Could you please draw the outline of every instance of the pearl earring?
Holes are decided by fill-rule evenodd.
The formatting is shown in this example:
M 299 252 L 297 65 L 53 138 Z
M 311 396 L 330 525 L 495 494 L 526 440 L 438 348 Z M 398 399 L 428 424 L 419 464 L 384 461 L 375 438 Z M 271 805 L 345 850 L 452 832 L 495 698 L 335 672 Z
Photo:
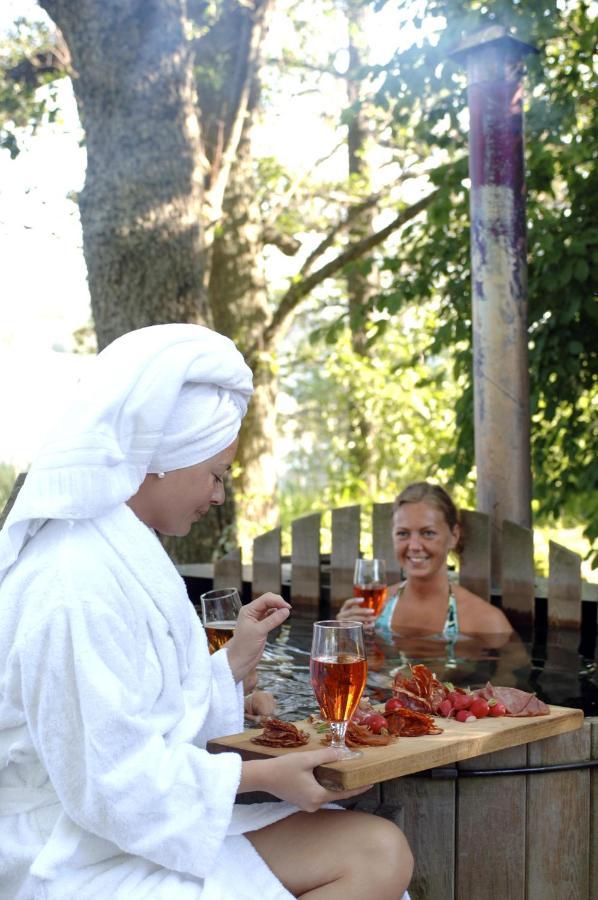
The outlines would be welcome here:
M 160 472 L 156 474 L 159 479 L 163 479 L 165 477 L 165 473 L 163 472 Z

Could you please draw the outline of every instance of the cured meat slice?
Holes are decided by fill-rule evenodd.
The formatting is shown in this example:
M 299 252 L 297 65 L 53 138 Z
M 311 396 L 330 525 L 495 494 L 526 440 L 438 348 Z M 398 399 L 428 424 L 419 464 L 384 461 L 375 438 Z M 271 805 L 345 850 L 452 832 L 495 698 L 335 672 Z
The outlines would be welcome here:
M 391 742 L 391 738 L 390 734 L 375 734 L 365 725 L 358 724 L 353 721 L 350 721 L 346 731 L 345 740 L 346 744 L 350 747 L 360 746 L 384 746 Z
M 410 667 L 410 675 L 398 673 L 395 677 L 392 688 L 394 696 L 398 697 L 410 710 L 437 714 L 441 702 L 446 698 L 447 689 L 425 665 L 418 664 Z
M 429 734 L 440 734 L 444 730 L 436 725 L 431 715 L 410 709 L 406 708 L 394 710 L 386 715 L 389 727 L 389 732 L 394 735 L 405 737 L 418 736 Z
M 476 691 L 477 695 L 487 700 L 494 699 L 504 705 L 507 711 L 505 715 L 513 717 L 521 717 L 545 715 L 551 713 L 548 705 L 539 699 L 535 694 L 523 691 L 515 688 L 495 686 L 488 682 L 485 687 Z
M 272 717 L 264 720 L 264 729 L 262 733 L 251 738 L 251 742 L 260 745 L 283 748 L 296 747 L 305 745 L 311 739 L 308 733 L 299 729 L 292 723 L 288 723 Z

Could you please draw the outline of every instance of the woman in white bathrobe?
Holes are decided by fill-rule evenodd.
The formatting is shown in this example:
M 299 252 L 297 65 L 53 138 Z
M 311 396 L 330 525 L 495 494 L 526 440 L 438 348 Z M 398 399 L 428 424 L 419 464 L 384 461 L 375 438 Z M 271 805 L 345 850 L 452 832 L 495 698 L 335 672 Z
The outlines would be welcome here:
M 259 661 L 269 630 L 285 621 L 290 607 L 279 595 L 265 594 L 242 609 L 234 638 L 212 657 L 181 579 L 155 534 L 186 535 L 194 521 L 224 499 L 222 480 L 233 459 L 239 427 L 251 393 L 251 373 L 230 340 L 198 325 L 165 325 L 141 329 L 115 341 L 98 356 L 69 410 L 33 466 L 0 534 L 0 896 L 3 900 L 117 898 L 164 900 L 272 900 L 289 897 L 397 900 L 407 887 L 413 862 L 404 837 L 394 825 L 376 817 L 320 807 L 360 792 L 333 793 L 314 780 L 313 768 L 337 757 L 334 750 L 324 749 L 243 763 L 237 753 L 211 755 L 203 748 L 210 737 L 240 731 L 243 723 L 243 682 Z M 235 805 L 238 792 L 267 791 L 285 802 Z

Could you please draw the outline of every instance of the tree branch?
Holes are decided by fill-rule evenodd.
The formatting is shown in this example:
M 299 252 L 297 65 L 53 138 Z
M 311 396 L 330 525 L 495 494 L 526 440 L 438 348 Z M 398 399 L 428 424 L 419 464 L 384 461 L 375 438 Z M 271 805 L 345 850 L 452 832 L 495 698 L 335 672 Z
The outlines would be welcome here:
M 328 234 L 312 252 L 305 261 L 300 270 L 300 275 L 305 275 L 309 270 L 313 264 L 332 244 L 336 236 L 342 231 L 349 227 L 354 220 L 369 209 L 378 204 L 383 195 L 379 192 L 365 199 L 349 208 L 344 218 L 331 228 Z M 415 172 L 407 170 L 393 182 L 395 186 L 400 183 L 412 178 L 420 177 L 421 173 Z
M 338 79 L 345 79 L 346 75 L 337 71 L 332 65 L 328 66 L 315 64 L 302 60 L 290 57 L 285 57 L 284 54 L 280 58 L 271 57 L 265 60 L 265 64 L 279 68 L 292 68 L 299 69 L 324 75 L 329 75 Z
M 306 277 L 294 281 L 283 297 L 263 335 L 263 348 L 270 346 L 285 322 L 303 298 L 309 294 L 316 286 L 334 275 L 348 263 L 363 256 L 367 251 L 380 244 L 389 236 L 428 207 L 442 191 L 438 188 L 401 212 L 385 227 L 350 245 L 334 259 Z
M 24 57 L 14 66 L 5 71 L 6 76 L 14 82 L 21 82 L 33 89 L 38 87 L 43 76 L 49 73 L 62 77 L 69 75 L 71 71 L 71 57 L 67 46 L 61 34 L 57 32 L 55 45 L 40 51 L 31 56 Z
M 262 237 L 264 244 L 269 244 L 277 247 L 283 253 L 288 256 L 294 256 L 298 252 L 302 245 L 300 241 L 291 235 L 285 234 L 272 226 L 265 226 L 262 233 Z
M 374 206 L 379 202 L 381 194 L 377 193 L 361 202 L 350 207 L 344 218 L 331 228 L 328 234 L 309 255 L 301 267 L 300 271 L 300 275 L 305 276 L 315 260 L 322 255 L 332 244 L 336 236 L 343 230 L 362 213 Z
M 243 23 L 247 32 L 239 37 L 239 53 L 233 86 L 238 86 L 236 105 L 225 133 L 220 160 L 208 192 L 210 204 L 214 218 L 219 219 L 225 191 L 229 180 L 231 167 L 237 154 L 249 106 L 252 85 L 262 63 L 260 54 L 263 34 L 267 27 L 266 19 L 270 8 L 270 0 L 259 0 L 252 9 L 250 18 L 246 18 Z

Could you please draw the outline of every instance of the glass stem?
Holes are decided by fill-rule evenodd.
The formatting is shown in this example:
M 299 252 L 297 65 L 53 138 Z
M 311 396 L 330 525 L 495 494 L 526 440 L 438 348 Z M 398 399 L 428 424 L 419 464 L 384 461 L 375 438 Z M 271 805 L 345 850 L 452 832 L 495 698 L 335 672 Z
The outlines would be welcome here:
M 330 722 L 331 740 L 330 747 L 337 749 L 346 749 L 345 739 L 345 735 L 348 723 L 346 720 L 342 722 Z

